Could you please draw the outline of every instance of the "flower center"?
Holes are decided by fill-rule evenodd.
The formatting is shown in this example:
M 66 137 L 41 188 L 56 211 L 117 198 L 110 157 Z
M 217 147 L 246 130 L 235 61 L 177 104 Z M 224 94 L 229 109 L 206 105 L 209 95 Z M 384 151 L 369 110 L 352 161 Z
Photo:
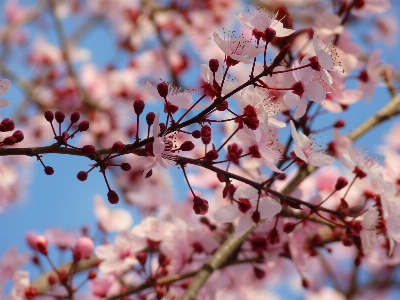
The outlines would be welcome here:
M 294 90 L 291 92 L 299 96 L 299 97 L 303 97 L 302 96 L 304 92 L 304 87 L 302 83 L 302 82 L 301 83 L 300 81 L 293 84 L 291 88 Z

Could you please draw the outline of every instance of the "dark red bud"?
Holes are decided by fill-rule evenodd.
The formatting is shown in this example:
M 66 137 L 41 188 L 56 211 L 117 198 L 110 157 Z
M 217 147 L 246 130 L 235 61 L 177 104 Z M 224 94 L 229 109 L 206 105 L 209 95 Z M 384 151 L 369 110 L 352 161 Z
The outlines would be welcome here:
M 219 154 L 217 150 L 211 150 L 207 152 L 205 156 L 205 159 L 212 161 L 218 158 L 219 156 Z
M 169 88 L 167 83 L 163 82 L 157 85 L 157 90 L 160 96 L 164 98 L 167 97 Z
M 335 189 L 338 191 L 345 187 L 346 185 L 347 187 L 348 181 L 347 179 L 343 177 L 339 177 L 337 180 L 337 182 L 335 186 Z
M 96 270 L 90 270 L 88 274 L 88 279 L 91 280 L 95 278 L 96 278 L 97 274 Z
M 3 140 L 3 142 L 6 146 L 7 145 L 14 145 L 17 141 L 15 137 L 11 136 L 7 137 Z
M 334 128 L 341 128 L 345 126 L 346 124 L 345 120 L 341 119 L 340 119 L 334 123 Z
M 189 141 L 185 141 L 180 147 L 180 150 L 185 151 L 190 151 L 194 149 L 195 145 L 194 146 L 193 142 Z
M 85 181 L 88 177 L 88 173 L 84 171 L 79 171 L 81 172 L 78 172 L 77 176 L 78 180 L 83 181 Z
M 78 131 L 82 132 L 88 130 L 89 128 L 89 122 L 87 121 L 82 121 L 78 126 Z
M 65 119 L 65 115 L 64 113 L 60 111 L 56 111 L 54 116 L 56 121 L 61 124 L 64 120 Z
M 270 43 L 275 37 L 276 36 L 276 32 L 273 28 L 269 27 L 265 30 L 264 35 L 264 39 L 266 43 Z
M 88 155 L 90 155 L 94 154 L 96 150 L 95 147 L 96 146 L 90 145 L 86 145 L 82 147 L 81 150 L 84 153 Z
M 80 113 L 78 112 L 73 112 L 70 117 L 70 119 L 71 123 L 75 123 L 79 121 L 80 117 Z
M 24 135 L 22 131 L 18 130 L 14 132 L 12 136 L 16 139 L 16 143 L 20 142 L 24 139 Z
M 112 151 L 115 152 L 122 152 L 124 149 L 124 144 L 122 142 L 118 141 L 114 143 L 112 147 Z
M 143 111 L 145 107 L 145 104 L 143 100 L 135 100 L 133 105 L 135 113 L 138 115 L 142 114 Z
M 198 130 L 194 130 L 192 133 L 193 138 L 197 139 L 201 137 L 201 132 Z
M 218 71 L 219 65 L 219 61 L 216 59 L 210 59 L 209 63 L 209 67 L 211 71 L 212 72 L 214 73 Z
M 44 169 L 44 171 L 46 175 L 50 175 L 54 174 L 54 169 L 50 166 L 46 166 Z
M 223 102 L 219 104 L 216 108 L 218 111 L 224 111 L 229 108 L 229 104 L 228 101 L 224 100 Z
M 289 222 L 287 223 L 283 226 L 283 230 L 285 233 L 289 233 L 293 231 L 295 229 L 296 225 L 295 223 Z
M 154 123 L 155 116 L 155 113 L 151 112 L 149 112 L 146 116 L 146 121 L 149 127 L 150 126 Z
M 48 122 L 52 122 L 54 118 L 54 116 L 53 112 L 49 111 L 46 111 L 44 114 L 45 118 Z
M 117 204 L 119 201 L 119 197 L 117 193 L 113 190 L 109 190 L 108 194 L 107 192 L 108 201 L 112 204 Z
M 120 166 L 120 168 L 124 171 L 129 171 L 131 169 L 131 165 L 128 163 L 122 163 Z
M 260 219 L 260 214 L 258 210 L 257 210 L 255 211 L 254 211 L 251 217 L 252 217 L 253 222 L 257 224 L 259 223 L 261 218 Z
M 137 253 L 136 257 L 141 265 L 144 266 L 146 262 L 147 258 L 147 253 L 143 251 L 138 253 Z
M 253 269 L 255 277 L 258 279 L 262 279 L 264 278 L 266 274 L 264 270 L 260 269 L 261 268 L 254 267 Z

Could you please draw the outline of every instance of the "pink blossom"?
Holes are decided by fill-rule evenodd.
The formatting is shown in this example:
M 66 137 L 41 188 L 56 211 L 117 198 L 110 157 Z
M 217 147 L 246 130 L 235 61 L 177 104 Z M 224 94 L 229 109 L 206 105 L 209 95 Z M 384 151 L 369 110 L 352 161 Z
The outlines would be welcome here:
M 320 167 L 328 165 L 333 163 L 334 158 L 328 155 L 321 153 L 316 147 L 312 139 L 308 137 L 302 133 L 298 133 L 292 121 L 290 121 L 291 127 L 291 131 L 293 139 L 295 143 L 294 146 L 294 152 L 298 158 L 307 163 L 313 166 Z
M 313 70 L 310 68 L 302 68 L 291 72 L 296 82 L 292 86 L 293 90 L 289 91 L 285 94 L 284 99 L 285 103 L 290 107 L 297 107 L 294 116 L 295 119 L 302 117 L 306 113 L 307 105 L 307 98 L 311 101 L 318 103 L 325 99 L 326 93 L 323 87 L 318 83 L 312 80 Z M 303 66 L 309 63 L 309 61 L 305 62 L 304 58 L 300 65 L 296 62 L 292 67 L 295 68 Z
M 379 57 L 381 52 L 380 50 L 376 50 L 370 54 L 365 69 L 361 71 L 358 77 L 359 83 L 357 89 L 363 91 L 363 96 L 367 98 L 367 100 L 371 100 L 377 85 L 380 80 L 381 65 Z
M 61 249 L 66 249 L 73 246 L 76 242 L 78 238 L 78 234 L 77 232 L 73 232 L 61 229 L 62 228 L 51 228 L 47 230 L 45 235 L 48 240 L 49 244 L 51 244 L 55 245 Z
M 231 65 L 237 64 L 238 62 L 242 62 L 247 64 L 251 63 L 253 58 L 254 58 L 264 51 L 263 47 L 258 48 L 252 45 L 251 42 L 242 36 L 239 36 L 236 40 L 231 36 L 227 38 L 229 40 L 221 39 L 219 35 L 215 32 L 213 36 L 215 42 L 218 46 L 225 54 L 226 56 L 231 58 L 235 62 Z
M 279 170 L 274 164 L 279 160 L 282 154 L 280 144 L 275 141 L 273 131 L 269 128 L 265 129 L 260 127 L 255 130 L 251 130 L 244 124 L 244 131 L 250 139 L 251 143 L 253 143 L 253 146 L 257 146 L 259 154 L 264 162 L 269 168 L 275 172 L 279 173 L 283 173 L 283 171 Z
M 215 220 L 225 223 L 228 222 L 232 222 L 239 216 L 239 221 L 235 231 L 235 237 L 239 237 L 246 233 L 254 224 L 253 217 L 254 212 L 259 211 L 261 219 L 270 219 L 280 212 L 282 208 L 280 204 L 275 200 L 267 196 L 262 196 L 261 198 L 256 188 L 249 186 L 241 186 L 236 189 L 233 198 L 238 202 L 231 205 L 223 206 L 216 211 L 213 216 Z M 256 181 L 260 183 L 266 180 L 266 176 L 259 176 Z
M 112 286 L 116 284 L 117 282 L 115 278 L 115 277 L 110 274 L 107 275 L 97 276 L 93 279 L 89 281 L 89 287 L 91 291 L 95 296 L 100 297 L 106 297 L 108 294 L 109 290 L 111 290 Z
M 25 291 L 30 285 L 29 272 L 27 271 L 16 271 L 13 277 L 14 285 L 14 286 L 11 292 L 11 296 L 13 300 L 24 300 L 26 299 L 25 295 Z
M 131 214 L 125 210 L 121 209 L 111 209 L 106 205 L 104 201 L 100 195 L 96 195 L 94 199 L 94 208 L 98 223 L 101 229 L 107 233 L 115 231 L 119 231 L 126 230 L 130 228 L 133 222 Z
M 182 92 L 177 88 L 173 88 L 169 87 L 169 92 L 166 98 L 168 102 L 175 106 L 186 109 L 189 109 L 192 105 L 193 99 L 192 101 L 192 96 L 188 91 L 184 91 Z M 151 95 L 152 96 L 158 100 L 165 102 L 164 98 L 160 96 L 159 92 L 158 92 L 156 87 L 153 86 L 150 82 L 146 82 L 146 87 L 148 91 Z
M 276 19 L 278 12 L 273 15 L 268 14 L 267 12 L 261 9 L 258 9 L 254 11 L 253 10 L 252 15 L 242 12 L 237 16 L 234 17 L 243 25 L 247 27 L 252 29 L 256 29 L 261 32 L 265 32 L 267 28 L 271 28 L 276 32 L 275 35 L 277 37 L 284 37 L 290 35 L 295 31 L 291 29 L 284 28 L 283 23 Z
M 160 137 L 159 135 L 161 131 L 159 126 L 159 122 L 160 114 L 158 113 L 155 118 L 152 131 L 153 131 L 154 142 L 153 143 L 153 153 L 156 159 L 154 163 L 144 169 L 143 174 L 143 178 L 159 163 L 162 167 L 167 168 L 166 161 L 164 160 L 174 160 L 175 154 L 172 153 L 174 143 L 172 139 L 167 135 L 163 135 Z
M 18 253 L 18 251 L 15 247 L 11 247 L 11 248 L 7 250 L 1 259 L 0 264 L 0 285 L 4 284 L 7 280 L 11 279 L 13 275 L 16 271 L 22 267 L 29 261 L 31 256 L 28 254 L 22 254 Z
M 125 271 L 138 262 L 136 255 L 139 251 L 143 250 L 146 246 L 145 241 L 141 238 L 138 237 L 129 231 L 122 231 L 116 236 L 115 240 L 115 244 L 106 244 L 97 246 L 95 250 L 95 254 L 98 258 L 102 260 L 99 266 L 100 271 L 107 274 L 117 272 L 121 272 Z
M 360 233 L 361 242 L 364 255 L 365 254 L 366 254 L 370 251 L 372 246 L 375 242 L 377 240 L 377 236 L 378 234 L 377 229 L 379 218 L 379 213 L 376 207 L 370 207 L 364 215 L 362 221 L 361 220 L 362 229 Z
M 4 94 L 7 92 L 11 85 L 11 81 L 7 79 L 0 79 L 0 95 Z M 10 105 L 11 104 L 8 100 L 0 98 L 0 108 L 2 108 Z

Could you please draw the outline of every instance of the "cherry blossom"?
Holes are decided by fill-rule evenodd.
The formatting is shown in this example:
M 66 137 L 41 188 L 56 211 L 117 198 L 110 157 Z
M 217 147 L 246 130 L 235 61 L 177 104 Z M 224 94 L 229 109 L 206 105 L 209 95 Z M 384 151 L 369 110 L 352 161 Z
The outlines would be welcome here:
M 139 251 L 143 250 L 146 246 L 145 241 L 129 231 L 122 231 L 116 236 L 114 244 L 106 244 L 97 246 L 95 250 L 95 254 L 98 258 L 102 260 L 99 266 L 100 271 L 107 274 L 110 273 L 127 271 L 126 270 L 138 262 L 136 255 Z
M 283 173 L 283 171 L 279 170 L 274 164 L 279 160 L 282 154 L 280 145 L 275 139 L 273 132 L 270 128 L 264 129 L 260 127 L 255 130 L 251 130 L 244 124 L 244 131 L 250 139 L 251 143 L 257 147 L 258 153 L 255 153 L 255 156 L 261 157 L 264 162 L 269 168 L 275 172 L 279 173 Z
M 294 142 L 295 142 L 294 147 L 294 152 L 298 158 L 307 163 L 313 166 L 320 167 L 332 164 L 334 160 L 334 158 L 328 155 L 321 153 L 316 147 L 312 139 L 300 132 L 300 133 L 297 132 L 295 127 L 293 121 L 290 121 L 291 127 L 291 131 Z
M 325 99 L 326 93 L 323 87 L 317 82 L 313 81 L 313 70 L 310 68 L 304 68 L 296 70 L 292 72 L 295 82 L 292 86 L 293 90 L 289 91 L 285 94 L 284 99 L 285 103 L 290 107 L 296 107 L 296 110 L 294 116 L 295 119 L 302 117 L 306 113 L 307 105 L 307 98 L 311 101 L 318 103 Z M 309 63 L 309 61 L 306 62 L 303 58 L 301 64 L 295 63 L 292 68 L 297 68 L 305 65 Z
M 11 248 L 7 250 L 1 259 L 0 264 L 0 285 L 3 285 L 7 280 L 11 279 L 14 273 L 28 262 L 31 257 L 31 255 L 27 253 L 23 254 L 17 252 L 19 251 L 14 247 L 11 247 Z
M 166 98 L 168 102 L 175 106 L 186 109 L 189 109 L 192 105 L 193 100 L 192 99 L 192 95 L 187 91 L 181 92 L 179 89 L 175 88 L 170 88 L 170 90 Z M 156 87 L 153 86 L 150 82 L 146 82 L 146 87 L 149 93 L 156 99 L 164 102 L 165 101 L 163 97 L 161 97 Z
M 282 22 L 276 19 L 278 12 L 273 15 L 268 14 L 267 12 L 261 9 L 253 11 L 252 15 L 244 12 L 239 13 L 239 15 L 235 17 L 241 24 L 249 28 L 257 30 L 261 32 L 265 32 L 268 28 L 272 29 L 275 37 L 284 37 L 290 35 L 295 31 L 291 29 L 284 28 Z
M 11 81 L 10 81 L 7 79 L 0 79 L 0 95 L 4 94 L 7 92 L 11 85 Z M 6 107 L 10 105 L 11 104 L 8 100 L 0 98 L 0 108 Z
M 377 50 L 370 54 L 365 69 L 362 70 L 358 76 L 359 82 L 357 89 L 362 91 L 364 96 L 370 101 L 374 93 L 376 87 L 380 80 L 381 67 L 380 58 L 379 58 L 381 51 Z
M 250 88 L 243 89 L 240 98 L 238 98 L 239 106 L 242 111 L 247 105 L 251 105 L 256 109 L 257 117 L 260 121 L 262 127 L 267 130 L 268 126 L 279 128 L 283 128 L 287 125 L 283 122 L 279 121 L 276 117 L 278 111 L 275 104 L 271 101 L 271 97 L 268 91 L 264 90 L 259 90 L 254 88 Z
M 115 231 L 121 231 L 129 229 L 131 227 L 133 220 L 131 214 L 125 210 L 121 209 L 109 209 L 100 195 L 96 195 L 94 199 L 94 208 L 95 212 L 98 222 L 99 226 L 103 231 L 107 233 Z
M 257 190 L 250 186 L 239 186 L 232 197 L 237 201 L 234 204 L 220 207 L 213 215 L 214 219 L 220 222 L 226 223 L 227 222 L 232 222 L 239 216 L 239 221 L 235 230 L 235 237 L 239 237 L 246 233 L 251 228 L 254 223 L 253 219 L 253 215 L 255 212 L 259 212 L 261 219 L 270 219 L 280 212 L 282 208 L 280 204 L 273 199 L 267 196 L 260 196 Z M 260 183 L 266 180 L 266 176 L 259 176 L 256 181 Z
M 143 178 L 159 163 L 163 168 L 167 169 L 166 160 L 173 160 L 175 156 L 171 151 L 173 149 L 174 141 L 167 135 L 163 135 L 159 137 L 161 131 L 159 126 L 159 122 L 160 114 L 158 113 L 154 119 L 153 128 L 153 135 L 154 139 L 153 146 L 153 153 L 156 159 L 154 163 L 144 169 L 143 174 Z
M 371 248 L 377 239 L 377 235 L 378 235 L 377 229 L 379 218 L 379 212 L 376 207 L 370 207 L 364 215 L 362 220 L 361 223 L 362 228 L 360 232 L 360 236 L 362 245 L 363 253 L 366 254 L 371 250 Z
M 240 62 L 246 63 L 247 64 L 251 63 L 253 59 L 265 50 L 262 48 L 258 48 L 252 45 L 251 42 L 242 36 L 240 36 L 235 40 L 231 35 L 227 40 L 221 39 L 219 35 L 215 32 L 213 36 L 215 42 L 218 46 L 232 62 L 228 65 L 235 65 Z

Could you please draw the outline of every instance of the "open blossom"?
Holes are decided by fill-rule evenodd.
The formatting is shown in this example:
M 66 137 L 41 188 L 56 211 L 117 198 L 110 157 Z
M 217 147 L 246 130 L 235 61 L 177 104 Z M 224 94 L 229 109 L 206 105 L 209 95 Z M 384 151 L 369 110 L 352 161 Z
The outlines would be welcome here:
M 99 266 L 100 271 L 106 274 L 116 272 L 121 272 L 125 271 L 138 262 L 136 255 L 139 251 L 143 250 L 146 246 L 145 241 L 141 238 L 135 235 L 129 231 L 123 231 L 116 236 L 114 244 L 106 244 L 96 247 L 95 251 L 95 255 L 102 261 Z
M 370 207 L 364 215 L 363 219 L 361 223 L 362 228 L 360 232 L 360 236 L 363 252 L 365 254 L 366 254 L 370 251 L 372 246 L 375 242 L 377 238 L 377 229 L 379 218 L 379 212 L 376 207 Z
M 254 223 L 258 223 L 260 219 L 270 219 L 280 212 L 282 208 L 280 204 L 272 198 L 265 196 L 260 196 L 257 189 L 250 186 L 241 186 L 236 189 L 233 197 L 236 201 L 234 204 L 220 207 L 213 215 L 214 219 L 220 222 L 233 222 L 236 218 L 240 216 L 235 232 L 234 236 L 239 237 L 246 233 L 251 228 Z M 255 180 L 260 183 L 266 180 L 266 176 L 260 176 Z M 260 217 L 255 217 L 258 211 Z
M 379 82 L 380 78 L 381 69 L 380 65 L 381 65 L 379 57 L 380 55 L 380 50 L 375 50 L 377 51 L 372 52 L 366 64 L 365 69 L 361 71 L 358 77 L 359 83 L 357 89 L 363 91 L 363 96 L 367 98 L 367 100 L 371 100 L 374 93 L 376 87 Z
M 308 137 L 302 133 L 298 133 L 292 121 L 290 121 L 291 127 L 291 131 L 293 139 L 295 143 L 294 148 L 294 152 L 298 158 L 307 163 L 313 166 L 320 167 L 328 165 L 333 163 L 334 158 L 330 156 L 320 152 L 316 150 L 312 139 Z
M 171 151 L 173 147 L 173 142 L 168 135 L 163 135 L 159 137 L 161 131 L 159 126 L 159 122 L 160 114 L 158 113 L 154 119 L 153 128 L 153 135 L 154 139 L 153 146 L 153 153 L 156 159 L 154 163 L 144 169 L 143 174 L 144 178 L 158 163 L 166 169 L 167 167 L 165 159 L 173 159 L 175 155 Z
M 167 101 L 171 104 L 180 108 L 189 109 L 192 105 L 193 100 L 192 99 L 192 95 L 188 92 L 187 91 L 181 92 L 179 89 L 175 88 L 174 89 L 170 88 L 167 96 L 166 97 Z M 146 82 L 146 87 L 149 93 L 155 98 L 160 101 L 165 102 L 164 98 L 160 96 L 159 92 L 158 92 L 156 87 L 153 86 L 150 82 Z
M 0 79 L 0 95 L 1 95 L 7 92 L 10 87 L 11 84 L 10 80 L 6 79 Z M 11 104 L 8 100 L 0 98 L 0 108 L 2 108 L 10 105 Z
M 268 14 L 267 12 L 261 9 L 257 9 L 256 11 L 251 14 L 249 14 L 242 12 L 237 16 L 234 17 L 243 25 L 249 28 L 257 30 L 261 32 L 265 32 L 268 28 L 272 29 L 275 34 L 275 37 L 284 37 L 292 34 L 295 30 L 284 28 L 283 23 L 276 19 L 278 12 L 273 15 Z
M 94 201 L 94 208 L 98 223 L 101 229 L 108 233 L 113 231 L 117 231 L 128 230 L 132 224 L 133 220 L 131 215 L 129 212 L 122 209 L 109 209 L 100 195 L 96 195 Z
M 325 99 L 326 93 L 324 89 L 320 83 L 313 81 L 313 70 L 310 68 L 302 68 L 291 72 L 296 82 L 292 85 L 292 89 L 285 94 L 284 99 L 285 104 L 291 107 L 297 107 L 294 116 L 295 119 L 302 117 L 306 113 L 307 105 L 307 98 L 311 101 L 318 103 Z M 293 68 L 297 68 L 305 65 L 310 62 L 303 59 L 300 65 L 296 62 L 293 66 Z
M 286 124 L 280 121 L 275 117 L 278 112 L 275 105 L 272 102 L 270 97 L 268 91 L 264 90 L 261 91 L 251 87 L 249 87 L 242 90 L 241 96 L 238 100 L 241 112 L 248 104 L 254 107 L 256 111 L 260 124 L 265 130 L 269 126 L 273 127 L 280 128 L 286 127 Z
M 242 62 L 248 64 L 252 63 L 252 59 L 254 58 L 264 51 L 264 49 L 255 47 L 251 42 L 242 36 L 240 36 L 236 39 L 230 36 L 227 40 L 221 39 L 219 35 L 215 32 L 213 36 L 215 41 L 218 46 L 225 54 L 231 61 L 231 65 L 235 65 L 239 62 Z

